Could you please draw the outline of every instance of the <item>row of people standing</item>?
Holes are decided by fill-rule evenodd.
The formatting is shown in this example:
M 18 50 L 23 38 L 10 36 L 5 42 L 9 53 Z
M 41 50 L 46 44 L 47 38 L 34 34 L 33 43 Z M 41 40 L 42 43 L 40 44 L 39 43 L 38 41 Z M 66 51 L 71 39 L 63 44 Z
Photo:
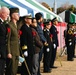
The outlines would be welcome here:
M 36 16 L 36 20 L 34 17 L 33 20 L 31 15 L 26 15 L 24 18 L 25 21 L 23 22 L 25 22 L 24 25 L 23 24 L 20 30 L 22 31 L 22 34 L 20 40 L 21 44 L 21 48 L 25 47 L 26 46 L 27 46 L 25 50 L 22 49 L 23 51 L 24 54 L 27 50 L 28 55 L 27 57 L 25 55 L 25 58 L 27 62 L 29 69 L 30 73 L 33 75 L 40 75 L 40 62 L 42 55 L 43 51 L 42 47 L 43 49 L 43 44 L 46 45 L 47 45 L 47 43 L 46 39 L 43 34 L 43 29 L 42 31 L 41 25 L 42 19 L 43 21 L 42 14 L 41 13 L 37 13 Z M 25 73 L 28 74 L 25 70 L 26 67 L 23 65 L 25 65 L 23 62 L 22 66 L 23 64 L 21 71 L 22 69 L 21 74 L 24 75 Z M 34 62 L 31 62 L 31 64 L 30 64 L 30 60 Z M 29 63 L 27 59 L 27 58 L 29 59 Z M 30 55 L 31 53 L 33 55 L 31 56 Z M 29 58 L 28 57 L 29 55 L 31 57 Z M 31 40 L 32 42 L 33 43 L 30 42 Z M 32 45 L 31 47 L 29 46 Z M 38 25 L 37 23 L 38 21 Z M 26 36 L 25 34 L 26 32 Z
M 43 17 L 41 13 L 38 13 L 35 15 L 36 19 L 34 17 L 33 20 L 31 15 L 27 15 L 22 18 L 22 24 L 20 26 L 20 31 L 18 28 L 19 25 L 16 25 L 21 23 L 19 22 L 18 24 L 17 22 L 19 19 L 19 9 L 17 8 L 10 8 L 10 11 L 8 8 L 4 7 L 3 6 L 0 10 L 0 75 L 3 75 L 4 74 L 5 62 L 6 64 L 6 68 L 5 75 L 16 75 L 17 73 L 19 59 L 20 53 L 21 55 L 23 54 L 28 66 L 30 74 L 33 75 L 41 75 L 40 72 L 40 60 L 41 62 L 43 52 L 44 52 L 44 71 L 48 72 L 48 70 L 50 70 L 47 66 L 48 63 L 51 63 L 49 64 L 50 68 L 54 68 L 54 63 L 56 55 L 56 51 L 58 44 L 57 34 L 57 30 L 55 26 L 54 26 L 56 21 L 57 21 L 55 17 L 52 21 L 52 23 L 54 23 L 53 27 L 51 27 L 50 32 L 52 34 L 53 38 L 51 36 L 51 40 L 49 34 L 47 39 L 45 33 L 45 31 L 44 33 L 41 27 L 41 23 L 43 22 Z M 26 64 L 24 63 L 22 63 L 21 70 L 21 75 L 29 75 L 28 70 L 27 72 Z M 46 48 L 44 47 L 47 47 L 47 50 L 51 50 L 49 52 L 51 53 L 47 54 L 47 59 L 45 56 L 46 55 L 45 52 Z M 5 22 L 9 15 L 10 17 L 10 22 L 7 23 Z M 46 61 L 45 59 L 49 60 L 49 55 L 51 56 L 50 61 L 46 64 L 45 65 Z M 50 28 L 46 29 L 49 30 L 49 29 Z M 53 51 L 54 48 L 54 53 Z M 49 69 L 46 69 L 47 68 Z
M 34 16 L 37 18 L 33 18 L 31 17 L 33 16 L 29 15 L 24 16 L 22 20 L 24 20 L 23 25 L 21 25 L 21 29 L 20 29 L 22 33 L 20 37 L 20 41 L 22 50 L 22 52 L 25 56 L 26 61 L 30 72 L 32 75 L 41 75 L 40 72 L 40 61 L 42 60 L 42 56 L 44 52 L 44 67 L 45 65 L 44 70 L 44 72 L 49 72 L 51 71 L 50 68 L 56 68 L 54 65 L 54 63 L 56 55 L 56 51 L 58 44 L 57 30 L 56 28 L 57 27 L 53 26 L 55 29 L 54 30 L 52 29 L 50 29 L 51 25 L 50 26 L 50 21 L 48 21 L 48 24 L 47 23 L 45 24 L 44 22 L 44 26 L 49 24 L 50 27 L 46 30 L 50 30 L 48 31 L 53 33 L 50 34 L 46 33 L 45 33 L 41 27 L 41 25 L 43 21 L 43 17 L 41 13 L 38 13 Z M 22 63 L 22 66 L 21 71 L 22 69 L 21 74 L 21 75 L 28 74 L 25 64 L 26 63 Z M 56 25 L 57 21 L 57 20 L 55 17 L 52 21 L 52 23 Z M 46 47 L 47 47 L 49 51 L 46 55 L 45 49 L 46 51 Z M 47 39 L 45 35 L 49 35 L 48 36 L 48 37 Z M 52 50 L 55 49 L 54 54 Z M 50 35 L 54 36 L 50 38 Z M 32 62 L 30 64 L 30 60 L 34 62 Z M 50 31 L 53 30 L 53 31 L 54 32 Z M 48 63 L 47 61 L 48 59 Z M 46 26 L 45 27 L 46 29 Z M 48 57 L 45 57 L 46 56 Z

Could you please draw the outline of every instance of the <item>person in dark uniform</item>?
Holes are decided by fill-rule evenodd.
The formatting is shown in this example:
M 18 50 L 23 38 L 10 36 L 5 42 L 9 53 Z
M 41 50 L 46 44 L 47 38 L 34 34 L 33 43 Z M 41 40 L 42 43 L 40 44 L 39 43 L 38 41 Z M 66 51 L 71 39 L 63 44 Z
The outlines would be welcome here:
M 76 31 L 75 24 L 72 25 L 73 35 L 74 35 L 73 38 L 73 43 L 74 41 L 73 46 L 73 57 L 76 58 L 75 51 L 75 42 L 76 32 L 75 34 Z
M 52 37 L 49 29 L 51 28 L 50 21 L 46 21 L 45 23 L 44 21 L 44 30 L 43 30 L 45 38 L 47 39 L 48 46 L 44 46 L 43 50 L 44 48 L 44 55 L 43 62 L 44 72 L 48 72 L 47 73 L 51 72 L 50 66 L 50 62 L 52 50 Z
M 0 75 L 4 75 L 4 71 L 6 58 L 6 51 L 7 47 L 6 49 L 7 42 L 6 44 L 7 37 L 6 36 L 7 32 L 6 27 L 4 21 L 7 20 L 8 17 L 10 12 L 9 13 L 9 9 L 6 7 L 2 7 L 0 10 Z
M 68 24 L 67 35 L 66 36 L 66 40 L 67 52 L 67 60 L 69 61 L 73 61 L 73 56 L 74 58 L 73 52 L 74 54 L 74 47 L 73 49 L 74 45 L 74 33 L 72 29 L 72 24 Z
M 30 26 L 32 22 L 32 17 L 29 13 L 28 15 L 25 15 L 24 18 L 24 24 L 22 26 L 20 30 L 22 31 L 22 35 L 20 37 L 20 42 L 23 55 L 24 53 L 25 59 L 26 61 L 30 72 L 32 75 L 33 63 L 33 56 L 35 53 L 34 46 L 33 42 L 34 44 L 33 39 L 32 28 Z M 26 64 L 22 63 L 21 70 L 21 75 L 29 75 L 25 65 Z
M 5 75 L 16 75 L 17 73 L 18 65 L 20 52 L 19 49 L 19 42 L 18 33 L 17 26 L 17 22 L 19 19 L 19 9 L 17 8 L 10 8 L 10 17 L 11 19 L 9 23 L 8 23 L 10 28 L 9 32 L 10 31 L 8 35 L 7 44 L 7 54 L 6 67 L 6 71 Z
M 58 32 L 56 26 L 58 22 L 57 23 L 57 18 L 56 17 L 53 19 L 52 19 L 51 23 L 52 21 L 52 27 L 51 25 L 50 31 L 53 36 L 53 44 L 52 57 L 50 63 L 50 68 L 58 68 L 54 66 L 54 62 L 56 57 L 56 53 L 58 45 L 58 35 L 57 37 Z

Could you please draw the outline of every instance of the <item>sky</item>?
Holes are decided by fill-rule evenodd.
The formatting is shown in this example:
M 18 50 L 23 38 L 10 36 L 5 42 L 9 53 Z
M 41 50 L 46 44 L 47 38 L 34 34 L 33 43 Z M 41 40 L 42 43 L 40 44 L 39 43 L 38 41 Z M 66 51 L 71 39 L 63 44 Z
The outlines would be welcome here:
M 76 8 L 76 0 L 56 0 L 56 4 L 57 8 L 66 3 L 73 4 Z M 37 0 L 35 1 L 41 2 L 45 2 L 51 7 L 53 7 L 54 3 L 54 0 Z

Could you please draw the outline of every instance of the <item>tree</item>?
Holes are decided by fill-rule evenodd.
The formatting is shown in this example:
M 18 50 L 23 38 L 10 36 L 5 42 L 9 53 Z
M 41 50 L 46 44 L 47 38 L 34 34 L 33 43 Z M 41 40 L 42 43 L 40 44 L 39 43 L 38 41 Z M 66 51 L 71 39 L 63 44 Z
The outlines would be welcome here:
M 57 10 L 57 14 L 58 14 L 64 11 L 65 9 L 61 7 L 60 6 Z
M 76 7 L 75 9 L 74 5 L 70 5 L 68 4 L 67 6 L 67 3 L 57 9 L 57 14 L 58 14 L 66 10 L 68 10 L 74 13 L 76 13 Z
M 74 12 L 76 15 L 76 9 L 75 7 Z
M 61 7 L 57 8 L 57 14 L 58 14 L 68 9 L 70 6 L 69 2 L 67 2 L 63 4 L 62 3 Z
M 66 10 L 70 10 L 72 12 L 76 14 L 76 9 L 74 5 L 70 5 L 70 3 L 68 1 L 66 2 L 65 3 L 60 6 L 62 7 L 57 8 L 57 14 L 58 14 Z M 43 2 L 41 2 L 42 5 L 51 11 L 53 11 L 54 8 L 51 8 L 47 3 Z
M 74 5 L 71 5 L 69 9 L 68 10 L 72 11 L 73 13 L 75 9 Z
M 52 11 L 52 9 L 47 3 L 43 2 L 41 2 L 42 5 L 51 11 Z

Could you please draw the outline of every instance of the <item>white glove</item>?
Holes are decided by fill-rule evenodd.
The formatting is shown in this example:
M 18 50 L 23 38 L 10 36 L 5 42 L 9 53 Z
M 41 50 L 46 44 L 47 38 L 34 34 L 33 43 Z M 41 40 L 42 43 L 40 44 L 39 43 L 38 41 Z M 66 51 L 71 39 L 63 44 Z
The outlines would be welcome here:
M 69 44 L 71 47 L 72 43 L 72 42 L 70 42 Z
M 19 62 L 23 63 L 25 59 L 23 57 L 19 56 Z
M 46 51 L 49 52 L 50 50 L 51 49 L 47 48 Z
M 28 52 L 26 50 L 24 53 L 25 58 L 26 57 L 28 56 Z
M 55 50 L 56 47 L 56 44 L 53 44 Z

